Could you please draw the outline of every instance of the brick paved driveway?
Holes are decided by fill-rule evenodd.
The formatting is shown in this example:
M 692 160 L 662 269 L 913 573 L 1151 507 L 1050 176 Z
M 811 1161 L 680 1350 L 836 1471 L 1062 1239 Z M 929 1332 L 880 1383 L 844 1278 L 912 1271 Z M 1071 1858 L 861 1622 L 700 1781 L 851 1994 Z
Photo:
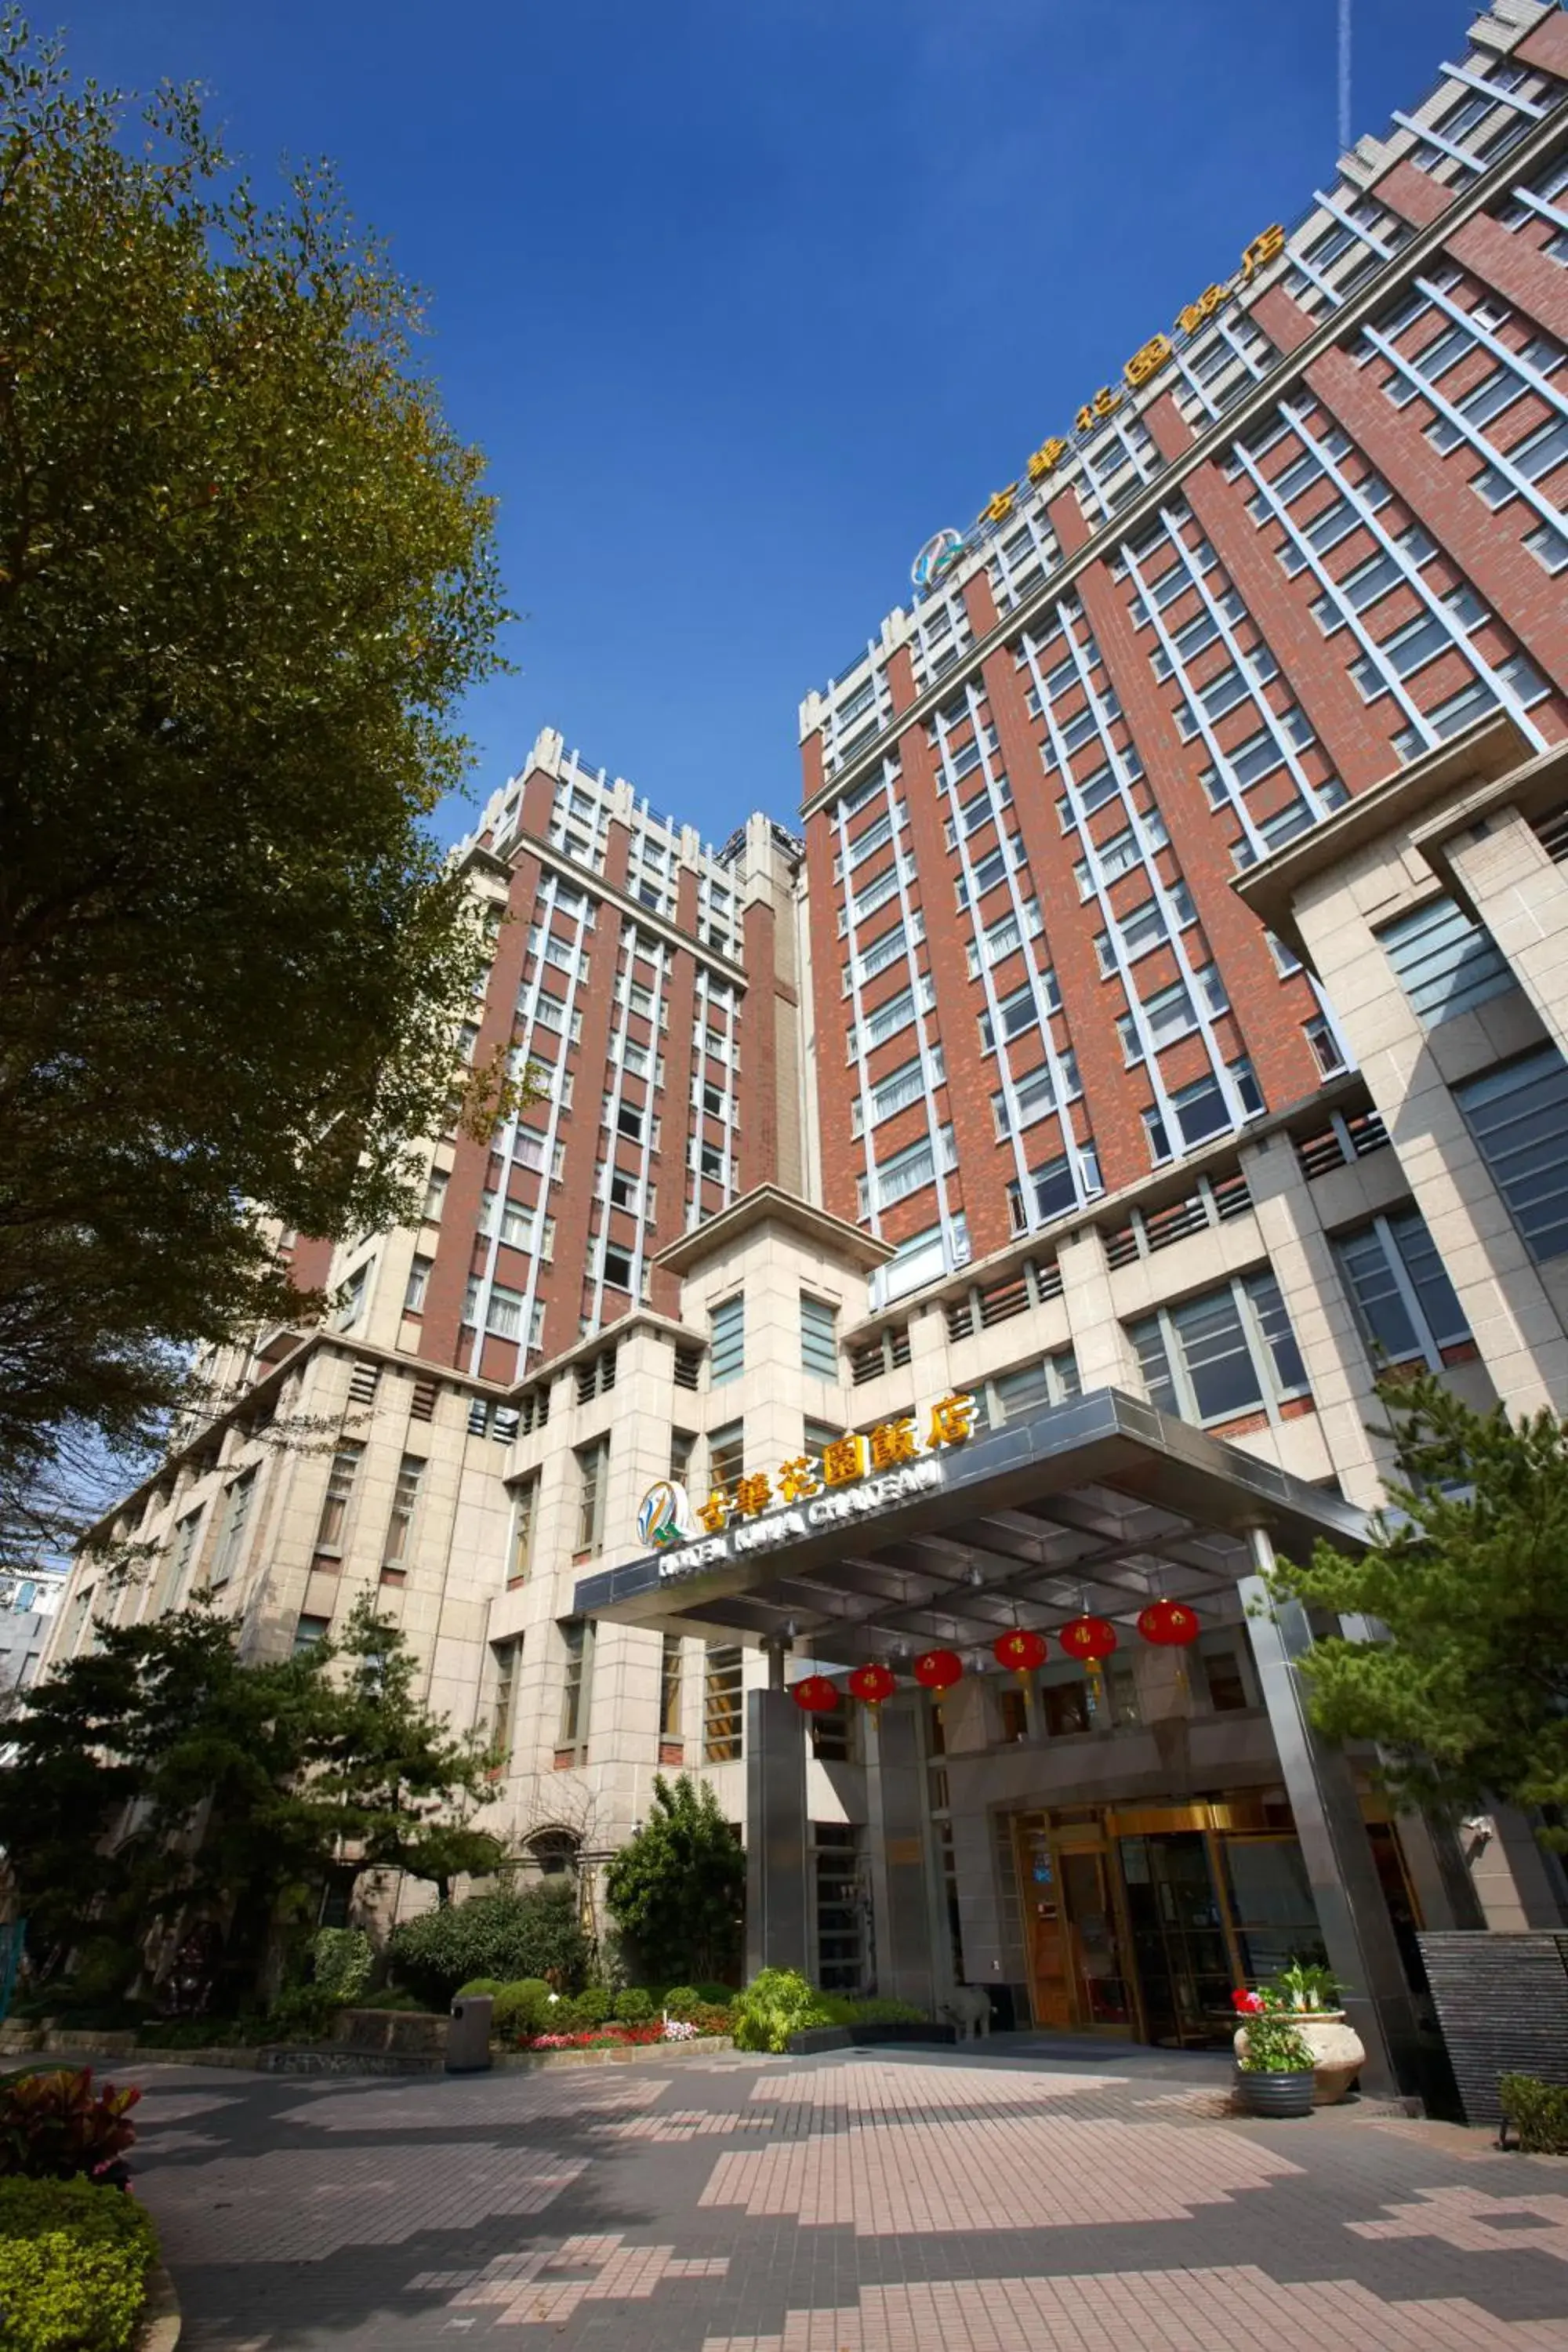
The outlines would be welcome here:
M 145 2088 L 136 2185 L 158 2220 L 185 2309 L 185 2352 L 452 2351 L 466 2342 L 492 2352 L 1515 2352 L 1568 2346 L 1568 2161 L 1496 2156 L 1482 2135 L 1340 2110 L 1294 2123 L 1244 2123 L 1223 2115 L 1221 2064 L 1100 2052 L 1084 2057 L 875 2053 L 804 2062 L 730 2059 L 475 2078 L 309 2083 L 169 2066 L 132 2069 Z

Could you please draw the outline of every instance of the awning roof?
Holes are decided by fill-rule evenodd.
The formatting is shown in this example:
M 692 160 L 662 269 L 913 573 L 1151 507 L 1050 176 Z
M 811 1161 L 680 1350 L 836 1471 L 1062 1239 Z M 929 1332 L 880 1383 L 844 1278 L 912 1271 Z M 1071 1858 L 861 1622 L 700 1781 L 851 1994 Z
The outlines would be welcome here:
M 679 1570 L 658 1552 L 579 1580 L 573 1602 L 576 1614 L 749 1643 L 783 1636 L 797 1654 L 844 1665 L 898 1659 L 935 1644 L 980 1649 L 1018 1623 L 1047 1630 L 1084 1608 L 1126 1623 L 1152 1597 L 1182 1599 L 1205 1618 L 1235 1617 L 1234 1587 L 1253 1570 L 1247 1530 L 1261 1525 L 1283 1554 L 1304 1558 L 1320 1536 L 1353 1550 L 1368 1539 L 1367 1514 L 1341 1499 L 1115 1390 L 1099 1390 L 982 1435 L 943 1455 L 941 1489 L 906 1496 L 867 1517 L 805 1531 L 769 1548 Z

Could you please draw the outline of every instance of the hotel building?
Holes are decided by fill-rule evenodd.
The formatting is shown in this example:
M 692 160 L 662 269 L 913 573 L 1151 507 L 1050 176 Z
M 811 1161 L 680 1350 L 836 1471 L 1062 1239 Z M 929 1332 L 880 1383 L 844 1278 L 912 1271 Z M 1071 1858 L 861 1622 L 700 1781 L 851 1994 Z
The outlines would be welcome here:
M 646 1813 L 656 1769 L 708 1773 L 752 1854 L 749 1953 L 928 2000 L 956 1979 L 990 1986 L 1000 2018 L 1192 2041 L 1218 2032 L 1230 1986 L 1319 1945 L 1352 1986 L 1372 2080 L 1419 2076 L 1417 1926 L 1563 1924 L 1562 1875 L 1506 1810 L 1462 1831 L 1388 1812 L 1364 1759 L 1326 1751 L 1305 1727 L 1291 1663 L 1309 1628 L 1247 1612 L 1273 1550 L 1360 1538 L 1389 1464 L 1373 1385 L 1385 1365 L 1426 1365 L 1478 1404 L 1568 1407 L 1568 12 L 1498 0 L 1422 101 L 1355 147 L 1293 226 L 1264 223 L 1125 363 L 1016 462 L 970 527 L 935 532 L 915 564 L 915 594 L 803 713 L 800 835 L 757 814 L 717 851 L 545 735 L 460 854 L 497 934 L 468 1046 L 538 1066 L 542 1097 L 484 1148 L 454 1134 L 433 1144 L 424 1223 L 336 1250 L 284 1236 L 300 1276 L 340 1300 L 326 1326 L 262 1334 L 218 1412 L 115 1517 L 160 1563 L 124 1594 L 79 1565 L 54 1654 L 91 1639 L 90 1623 L 215 1591 L 258 1653 L 318 1638 L 366 1588 L 399 1614 L 426 1662 L 432 1699 L 507 1750 L 494 1825 L 527 1866 L 594 1870 Z M 875 1662 L 896 1677 L 887 1703 L 805 1717 L 786 1685 Z M 1117 1627 L 1119 1647 L 1096 1676 L 1050 1638 L 1086 1607 Z M 667 1480 L 707 1513 L 651 1552 L 638 1503 Z M 1192 1648 L 1151 1647 L 1132 1622 L 1160 1597 L 1196 1611 Z M 342 1432 L 329 1453 L 279 1446 L 270 1431 L 305 1413 Z M 993 1645 L 1016 1629 L 1051 1639 L 1045 1665 L 1009 1674 Z M 932 1647 L 956 1653 L 963 1678 L 935 1696 L 911 1672 Z

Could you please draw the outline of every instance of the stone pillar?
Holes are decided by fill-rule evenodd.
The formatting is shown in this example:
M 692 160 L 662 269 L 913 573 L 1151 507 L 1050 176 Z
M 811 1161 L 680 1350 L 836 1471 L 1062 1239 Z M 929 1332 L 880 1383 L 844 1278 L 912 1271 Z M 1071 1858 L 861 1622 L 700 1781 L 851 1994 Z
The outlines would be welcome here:
M 1111 1387 L 1138 1398 L 1143 1394 L 1143 1383 L 1136 1358 L 1113 1300 L 1104 1238 L 1097 1227 L 1089 1225 L 1060 1244 L 1058 1255 L 1075 1356 L 1083 1391 Z
M 931 1910 L 928 1864 L 928 1822 L 921 1725 L 916 1706 L 907 1701 L 881 1706 L 867 1722 L 868 1818 L 868 1839 L 876 1942 L 876 1990 L 879 1995 L 905 2000 L 928 2009 L 934 2003 L 938 1989 L 931 1947 Z
M 1513 807 L 1491 810 L 1469 834 L 1446 838 L 1443 846 L 1447 864 L 1461 890 L 1505 957 L 1560 1052 L 1568 1056 L 1568 870 L 1552 861 L 1527 820 Z
M 765 1967 L 786 1967 L 808 1973 L 810 1939 L 807 1893 L 806 1737 L 803 1714 L 784 1688 L 755 1687 L 746 1693 L 747 1890 L 745 1954 L 747 1979 Z
M 1240 1586 L 1254 1657 L 1330 1963 L 1344 1988 L 1345 2008 L 1368 2053 L 1361 2076 L 1366 2089 L 1386 2095 L 1418 2086 L 1417 2021 L 1348 1763 L 1341 1752 L 1316 1735 L 1306 1716 L 1303 1689 L 1294 1664 L 1312 1644 L 1305 1611 L 1295 1601 L 1272 1608 L 1260 1573 Z M 1273 1566 L 1273 1544 L 1265 1530 L 1251 1533 L 1254 1560 L 1261 1572 Z

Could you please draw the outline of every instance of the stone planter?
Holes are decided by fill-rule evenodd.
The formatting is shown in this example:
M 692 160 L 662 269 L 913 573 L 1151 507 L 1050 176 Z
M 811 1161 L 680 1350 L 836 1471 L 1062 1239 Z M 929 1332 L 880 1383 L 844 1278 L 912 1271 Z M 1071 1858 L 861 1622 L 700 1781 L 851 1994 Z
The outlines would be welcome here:
M 1319 2105 L 1336 2104 L 1344 2098 L 1366 2057 L 1364 2047 L 1342 2011 L 1290 2011 L 1289 2019 L 1314 2056 L 1312 2105 Z M 1238 2061 L 1245 2056 L 1248 2044 L 1245 2025 L 1235 2034 L 1234 2046 Z M 1251 2077 L 1238 2074 L 1238 2081 L 1287 2079 L 1282 2077 Z
M 1296 2117 L 1310 2115 L 1314 2104 L 1314 2076 L 1307 2072 L 1249 2072 L 1238 2066 L 1236 2074 L 1237 2095 L 1245 2113 L 1262 2117 Z

